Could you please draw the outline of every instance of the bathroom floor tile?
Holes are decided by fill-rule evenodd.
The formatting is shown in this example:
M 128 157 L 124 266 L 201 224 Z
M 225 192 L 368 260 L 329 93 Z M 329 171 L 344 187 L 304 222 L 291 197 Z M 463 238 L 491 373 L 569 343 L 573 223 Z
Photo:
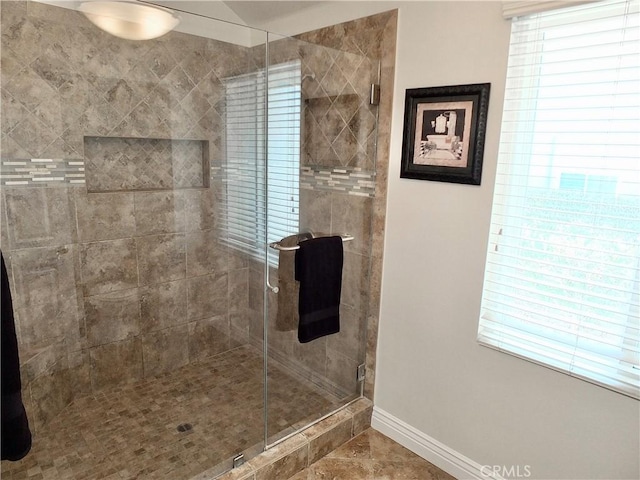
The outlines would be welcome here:
M 374 429 L 370 428 L 289 479 L 290 480 L 446 480 L 456 480 L 452 476 L 397 443 Z
M 77 399 L 52 420 L 33 435 L 33 449 L 22 461 L 1 463 L 2 480 L 27 479 L 149 479 L 186 480 L 253 446 L 263 441 L 263 357 L 255 348 L 243 346 L 171 372 L 123 386 L 103 390 L 92 395 Z M 338 407 L 329 396 L 272 365 L 269 370 L 270 401 L 268 410 L 271 425 L 285 429 Z

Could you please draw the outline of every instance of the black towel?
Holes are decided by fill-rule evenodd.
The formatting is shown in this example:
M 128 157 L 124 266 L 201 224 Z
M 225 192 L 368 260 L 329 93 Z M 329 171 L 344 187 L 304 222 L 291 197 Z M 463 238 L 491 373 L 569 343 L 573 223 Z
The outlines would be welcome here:
M 298 305 L 299 315 L 298 338 L 301 343 L 306 343 L 323 336 L 340 332 L 339 313 L 342 278 L 343 256 L 343 246 L 341 237 L 337 236 L 315 238 L 300 242 L 295 259 L 295 279 L 300 282 L 299 300 Z
M 1 460 L 16 461 L 22 459 L 30 451 L 32 440 L 27 417 L 22 400 L 17 338 L 15 328 L 12 302 L 7 273 L 3 257 L 0 251 L 1 271 L 0 299 L 1 307 L 1 350 L 0 355 L 1 367 Z

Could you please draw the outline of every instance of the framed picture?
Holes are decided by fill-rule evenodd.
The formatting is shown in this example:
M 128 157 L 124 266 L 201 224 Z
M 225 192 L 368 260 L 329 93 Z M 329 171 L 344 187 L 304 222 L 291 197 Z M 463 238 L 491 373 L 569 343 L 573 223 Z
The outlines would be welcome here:
M 401 173 L 400 177 L 405 178 L 480 185 L 490 88 L 490 83 L 440 87 L 406 89 Z

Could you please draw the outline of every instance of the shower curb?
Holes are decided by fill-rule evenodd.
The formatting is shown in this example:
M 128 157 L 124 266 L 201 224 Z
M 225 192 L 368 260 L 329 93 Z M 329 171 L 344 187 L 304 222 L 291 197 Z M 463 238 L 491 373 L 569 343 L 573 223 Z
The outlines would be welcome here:
M 370 427 L 373 405 L 371 401 L 365 398 L 361 398 L 319 422 L 307 428 L 263 452 L 239 467 L 222 474 L 208 470 L 190 479 L 194 480 L 286 480 L 306 468 L 364 431 Z

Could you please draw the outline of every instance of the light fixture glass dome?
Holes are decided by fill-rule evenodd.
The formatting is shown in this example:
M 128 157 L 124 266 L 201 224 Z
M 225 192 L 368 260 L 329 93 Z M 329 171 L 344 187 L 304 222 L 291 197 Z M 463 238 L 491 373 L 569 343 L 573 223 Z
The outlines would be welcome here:
M 96 1 L 94 2 L 85 2 L 80 5 L 79 10 L 94 24 L 101 29 L 115 36 L 130 40 L 146 40 L 159 37 L 167 33 L 177 26 L 180 21 L 180 17 L 172 11 L 161 7 L 126 1 Z

